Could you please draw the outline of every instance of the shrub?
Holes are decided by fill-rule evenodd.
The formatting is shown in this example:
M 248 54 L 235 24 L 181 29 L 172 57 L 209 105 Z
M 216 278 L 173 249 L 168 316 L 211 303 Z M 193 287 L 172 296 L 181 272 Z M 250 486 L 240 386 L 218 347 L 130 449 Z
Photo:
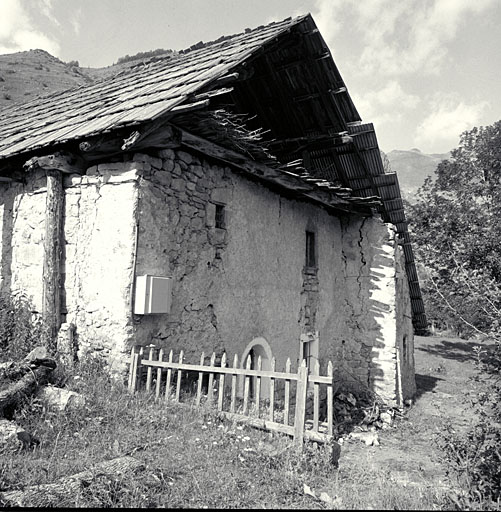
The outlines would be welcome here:
M 478 365 L 480 374 L 486 376 L 486 390 L 478 394 L 476 402 L 476 409 L 478 416 L 478 422 L 471 430 L 461 434 L 457 433 L 449 426 L 442 437 L 441 446 L 444 450 L 445 458 L 450 470 L 458 479 L 461 487 L 466 492 L 456 500 L 456 505 L 461 509 L 501 510 L 501 384 L 498 373 L 501 369 L 501 346 L 498 340 L 492 349 L 478 350 Z
M 42 324 L 41 320 L 35 312 L 30 300 L 24 296 L 19 296 L 13 297 L 9 295 L 0 294 L 0 359 L 5 361 L 22 359 L 26 355 L 36 346 L 41 345 Z

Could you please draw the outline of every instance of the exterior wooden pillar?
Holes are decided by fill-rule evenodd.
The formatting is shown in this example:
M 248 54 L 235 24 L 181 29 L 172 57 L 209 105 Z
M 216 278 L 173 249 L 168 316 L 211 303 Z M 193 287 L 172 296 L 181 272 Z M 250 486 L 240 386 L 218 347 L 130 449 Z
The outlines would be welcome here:
M 24 164 L 24 169 L 28 172 L 43 169 L 47 174 L 46 210 L 43 268 L 42 319 L 44 323 L 44 345 L 54 354 L 57 350 L 57 337 L 61 322 L 61 266 L 62 252 L 64 240 L 63 227 L 64 201 L 63 174 L 74 173 L 83 174 L 85 170 L 85 162 L 79 156 L 63 151 L 59 151 L 52 154 L 33 157 Z
M 61 259 L 62 249 L 64 193 L 63 189 L 62 174 L 60 170 L 47 170 L 46 218 L 45 225 L 44 255 L 43 266 L 43 284 L 42 317 L 44 324 L 45 346 L 52 352 L 57 352 L 57 336 L 61 323 Z

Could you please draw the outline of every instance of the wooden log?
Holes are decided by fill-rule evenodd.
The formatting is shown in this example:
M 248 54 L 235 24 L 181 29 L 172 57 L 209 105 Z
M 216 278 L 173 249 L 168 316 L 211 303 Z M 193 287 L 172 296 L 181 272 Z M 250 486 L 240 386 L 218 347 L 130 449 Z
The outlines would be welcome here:
M 60 478 L 55 483 L 26 487 L 28 488 L 22 490 L 6 491 L 0 493 L 0 500 L 8 506 L 25 507 L 51 507 L 58 506 L 62 502 L 72 503 L 74 499 L 80 492 L 83 488 L 88 486 L 96 479 L 100 477 L 120 477 L 127 474 L 135 474 L 145 469 L 145 464 L 130 456 L 124 456 L 102 462 L 85 471 L 66 477 Z
M 39 386 L 45 384 L 48 376 L 56 366 L 55 361 L 51 360 L 53 364 L 47 365 L 29 366 L 29 370 L 20 380 L 16 381 L 9 385 L 4 389 L 0 391 L 0 417 L 3 417 L 6 413 L 10 413 L 20 401 L 22 398 L 35 392 Z
M 61 285 L 61 258 L 63 242 L 63 220 L 64 198 L 62 175 L 59 170 L 47 170 L 47 185 L 45 217 L 45 238 L 43 244 L 44 253 L 43 266 L 42 319 L 44 323 L 44 345 L 54 354 L 57 350 L 57 334 L 61 324 L 61 301 L 60 297 Z
M 57 171 L 69 174 L 85 174 L 85 163 L 83 159 L 76 155 L 63 151 L 59 151 L 52 154 L 34 157 L 27 161 L 22 167 L 27 171 L 33 171 L 39 169 L 47 171 Z

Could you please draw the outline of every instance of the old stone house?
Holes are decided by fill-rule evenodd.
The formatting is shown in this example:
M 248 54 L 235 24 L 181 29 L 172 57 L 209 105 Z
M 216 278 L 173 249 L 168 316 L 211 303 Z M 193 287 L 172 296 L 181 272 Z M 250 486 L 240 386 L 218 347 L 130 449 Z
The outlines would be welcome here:
M 53 337 L 74 331 L 80 353 L 90 350 L 105 354 L 113 368 L 123 368 L 132 344 L 150 344 L 185 352 L 185 360 L 198 361 L 201 351 L 263 357 L 264 369 L 274 355 L 279 369 L 286 359 L 333 362 L 338 376 L 353 384 L 369 387 L 393 404 L 414 394 L 413 328 L 424 329 L 426 322 L 397 177 L 384 171 L 373 126 L 363 124 L 327 47 L 310 14 L 261 27 L 141 63 L 94 84 L 54 94 L 1 110 L 0 124 L 1 291 L 26 294 L 47 322 Z

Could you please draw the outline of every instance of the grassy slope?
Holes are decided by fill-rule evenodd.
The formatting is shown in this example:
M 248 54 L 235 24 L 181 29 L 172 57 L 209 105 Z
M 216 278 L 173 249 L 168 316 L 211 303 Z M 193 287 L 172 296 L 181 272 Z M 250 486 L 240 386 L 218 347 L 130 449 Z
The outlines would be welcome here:
M 308 444 L 304 453 L 298 456 L 287 438 L 276 436 L 219 420 L 208 411 L 182 408 L 173 404 L 156 403 L 149 397 L 142 394 L 131 397 L 121 385 L 112 385 L 98 369 L 80 368 L 80 378 L 70 378 L 67 386 L 86 395 L 88 405 L 84 410 L 64 413 L 50 411 L 36 398 L 16 414 L 15 420 L 40 440 L 40 444 L 33 452 L 24 452 L 0 459 L 0 491 L 51 482 L 89 468 L 92 464 L 121 455 L 130 454 L 146 463 L 147 469 L 139 477 L 113 480 L 99 479 L 68 502 L 46 503 L 42 495 L 32 506 L 83 506 L 178 507 L 261 508 L 328 508 L 332 506 L 304 493 L 304 484 L 315 490 L 317 496 L 323 491 L 333 498 L 336 506 L 347 509 L 379 508 L 388 509 L 429 509 L 439 507 L 446 501 L 442 491 L 425 481 L 414 487 L 400 481 L 392 474 L 391 466 L 373 467 L 367 463 L 366 447 L 361 457 L 341 459 L 339 470 L 330 463 L 328 450 Z

